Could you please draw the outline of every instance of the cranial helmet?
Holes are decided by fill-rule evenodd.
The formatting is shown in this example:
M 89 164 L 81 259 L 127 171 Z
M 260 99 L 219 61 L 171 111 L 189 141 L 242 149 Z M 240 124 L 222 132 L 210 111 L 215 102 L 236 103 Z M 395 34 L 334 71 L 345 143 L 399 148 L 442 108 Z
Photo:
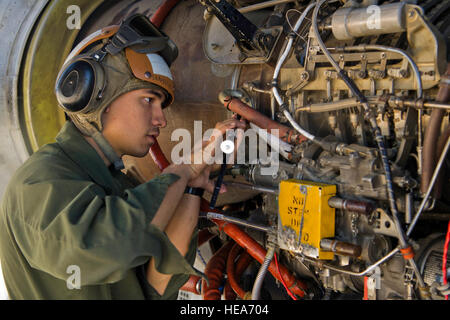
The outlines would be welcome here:
M 171 104 L 174 98 L 174 87 L 173 80 L 169 67 L 178 55 L 178 50 L 175 44 L 143 15 L 137 14 L 125 19 L 121 24 L 104 28 L 90 35 L 81 42 L 71 51 L 58 75 L 55 88 L 55 93 L 59 104 L 68 115 L 76 126 L 84 135 L 92 137 L 106 156 L 118 170 L 123 168 L 123 162 L 100 132 L 103 130 L 101 118 L 104 111 L 116 98 L 130 91 L 141 89 L 160 89 L 165 93 L 166 97 L 163 108 Z

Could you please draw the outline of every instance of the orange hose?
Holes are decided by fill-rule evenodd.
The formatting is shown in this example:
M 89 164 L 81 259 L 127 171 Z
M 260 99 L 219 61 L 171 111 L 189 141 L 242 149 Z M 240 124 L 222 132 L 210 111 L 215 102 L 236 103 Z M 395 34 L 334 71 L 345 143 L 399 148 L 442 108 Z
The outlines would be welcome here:
M 219 220 L 213 220 L 214 223 L 237 243 L 241 246 L 255 259 L 260 263 L 263 262 L 266 255 L 266 250 L 253 239 L 244 232 L 236 225 Z M 307 286 L 302 281 L 298 280 L 291 274 L 287 268 L 282 265 L 279 266 L 279 273 L 273 260 L 269 266 L 269 271 L 276 279 L 280 281 L 283 279 L 289 289 L 295 294 L 301 297 L 304 297 Z
M 232 288 L 230 282 L 228 278 L 227 280 L 224 288 L 224 292 L 225 300 L 235 300 L 237 295 L 236 294 Z
M 202 282 L 202 295 L 204 300 L 221 300 L 221 294 L 219 288 L 222 284 L 224 276 L 226 261 L 228 254 L 234 244 L 234 241 L 228 241 L 224 246 L 215 253 L 208 263 L 205 269 L 205 274 L 209 282 L 209 286 L 204 279 Z
M 240 286 L 238 282 L 242 273 L 243 273 L 250 263 L 252 258 L 247 252 L 241 254 L 237 263 L 235 263 L 236 258 L 241 250 L 242 248 L 236 243 L 231 250 L 227 260 L 227 270 L 228 280 L 232 288 L 237 295 L 242 299 L 244 299 L 246 293 Z

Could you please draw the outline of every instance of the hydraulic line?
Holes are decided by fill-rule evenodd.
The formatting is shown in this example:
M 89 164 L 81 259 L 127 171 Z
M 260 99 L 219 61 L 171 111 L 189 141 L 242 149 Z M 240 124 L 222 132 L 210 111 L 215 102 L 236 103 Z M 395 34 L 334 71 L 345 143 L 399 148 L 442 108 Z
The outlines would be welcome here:
M 273 246 L 268 246 L 268 249 L 265 257 L 263 263 L 262 263 L 255 280 L 254 285 L 252 289 L 252 300 L 259 300 L 260 298 L 260 293 L 263 282 L 269 266 L 274 256 L 275 251 L 275 247 L 272 245 Z
M 311 258 L 304 256 L 303 259 L 310 262 L 320 265 L 322 267 L 335 271 L 349 275 L 354 276 L 362 276 L 366 275 L 371 272 L 378 266 L 383 263 L 387 261 L 400 251 L 400 247 L 397 247 L 373 264 L 368 267 L 364 270 L 360 272 L 356 272 L 337 267 L 330 264 L 321 262 Z

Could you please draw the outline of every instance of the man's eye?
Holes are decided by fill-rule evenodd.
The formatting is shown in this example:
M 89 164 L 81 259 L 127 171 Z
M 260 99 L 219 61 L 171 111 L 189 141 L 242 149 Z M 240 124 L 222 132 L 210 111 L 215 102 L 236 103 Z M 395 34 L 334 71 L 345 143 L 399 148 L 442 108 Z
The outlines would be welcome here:
M 149 104 L 153 102 L 154 99 L 151 97 L 147 97 L 143 99 L 145 100 L 145 102 Z

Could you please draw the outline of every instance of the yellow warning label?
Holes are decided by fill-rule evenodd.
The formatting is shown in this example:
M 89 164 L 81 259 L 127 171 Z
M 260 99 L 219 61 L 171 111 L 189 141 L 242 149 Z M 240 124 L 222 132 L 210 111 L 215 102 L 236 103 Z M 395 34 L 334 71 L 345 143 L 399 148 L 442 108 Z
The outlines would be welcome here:
M 279 205 L 279 212 L 281 225 L 283 230 L 294 230 L 298 240 L 302 243 L 318 249 L 320 259 L 332 259 L 334 253 L 320 250 L 320 240 L 324 238 L 334 237 L 335 227 L 335 209 L 328 205 L 328 199 L 336 194 L 336 186 L 292 179 L 280 182 Z

